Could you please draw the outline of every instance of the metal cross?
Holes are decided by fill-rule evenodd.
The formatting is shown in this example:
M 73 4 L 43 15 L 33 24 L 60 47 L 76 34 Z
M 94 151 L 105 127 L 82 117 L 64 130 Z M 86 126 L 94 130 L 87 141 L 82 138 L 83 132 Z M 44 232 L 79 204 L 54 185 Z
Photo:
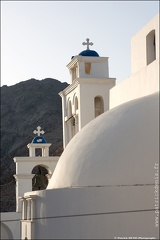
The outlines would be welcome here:
M 86 41 L 88 42 L 83 42 L 82 45 L 87 45 L 87 50 L 89 50 L 89 45 L 92 46 L 93 44 L 93 43 L 88 41 L 91 39 L 87 38 Z
M 41 127 L 39 126 L 38 125 L 37 130 L 34 130 L 33 133 L 36 134 L 38 135 L 36 136 L 40 136 L 40 134 L 44 134 L 45 133 L 42 129 L 41 131 Z

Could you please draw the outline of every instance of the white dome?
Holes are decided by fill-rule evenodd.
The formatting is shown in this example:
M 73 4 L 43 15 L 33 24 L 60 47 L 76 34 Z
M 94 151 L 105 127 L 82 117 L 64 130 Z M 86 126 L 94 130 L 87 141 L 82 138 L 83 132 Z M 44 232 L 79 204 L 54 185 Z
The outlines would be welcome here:
M 159 103 L 158 94 L 153 94 L 148 96 L 131 101 L 121 105 L 106 112 L 86 125 L 70 142 L 63 153 L 57 165 L 54 173 L 47 188 L 47 189 L 72 187 L 93 186 L 130 185 L 145 184 L 154 184 L 154 179 L 155 171 L 154 167 L 155 163 L 158 163 L 158 152 L 159 148 L 158 141 L 158 105 Z

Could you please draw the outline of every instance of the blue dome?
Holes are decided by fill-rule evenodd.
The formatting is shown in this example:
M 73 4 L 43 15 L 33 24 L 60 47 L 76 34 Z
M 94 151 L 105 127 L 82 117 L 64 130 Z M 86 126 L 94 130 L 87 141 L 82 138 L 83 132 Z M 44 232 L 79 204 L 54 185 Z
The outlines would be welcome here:
M 99 55 L 96 51 L 92 50 L 85 50 L 79 53 L 80 56 L 88 56 L 95 57 L 99 57 Z
M 41 136 L 36 136 L 32 141 L 32 143 L 46 143 L 46 140 Z

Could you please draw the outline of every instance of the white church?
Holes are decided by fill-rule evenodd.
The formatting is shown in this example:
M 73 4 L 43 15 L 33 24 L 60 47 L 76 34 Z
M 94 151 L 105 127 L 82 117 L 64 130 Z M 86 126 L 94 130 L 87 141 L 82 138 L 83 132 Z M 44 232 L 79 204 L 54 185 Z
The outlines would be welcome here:
M 37 136 L 28 144 L 29 156 L 25 157 L 15 157 L 16 171 L 15 177 L 16 181 L 16 212 L 6 213 L 1 213 L 1 239 L 106 239 L 159 239 L 159 191 L 159 183 L 158 179 L 159 163 L 159 85 L 159 15 L 157 15 L 131 39 L 131 76 L 116 85 L 116 79 L 109 76 L 109 70 L 108 57 L 102 57 L 95 51 L 90 48 L 94 44 L 87 38 L 83 45 L 88 48 L 72 58 L 67 66 L 71 77 L 71 84 L 65 89 L 59 93 L 62 99 L 63 141 L 64 150 L 61 157 L 49 157 L 49 148 L 51 144 L 46 142 L 43 129 L 39 126 L 34 132 Z M 46 169 L 47 188 L 33 190 L 32 182 L 35 175 L 32 171 L 37 166 Z M 41 156 L 36 156 L 36 149 L 41 149 Z

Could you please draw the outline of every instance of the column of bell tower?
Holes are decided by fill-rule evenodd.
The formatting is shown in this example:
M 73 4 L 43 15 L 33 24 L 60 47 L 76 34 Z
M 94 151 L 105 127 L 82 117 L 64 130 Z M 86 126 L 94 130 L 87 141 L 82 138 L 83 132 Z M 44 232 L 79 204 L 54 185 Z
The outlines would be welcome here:
M 74 136 L 77 132 L 81 130 L 85 125 L 98 116 L 109 109 L 109 92 L 111 88 L 115 86 L 115 78 L 110 78 L 109 76 L 108 57 L 100 57 L 98 53 L 93 50 L 91 50 L 88 48 L 94 44 L 88 41 L 90 40 L 87 37 L 86 42 L 81 43 L 84 45 L 87 45 L 87 49 L 81 52 L 77 55 L 72 57 L 70 62 L 67 66 L 69 70 L 71 79 L 71 84 L 65 89 L 58 94 L 62 97 L 62 108 L 63 130 L 63 147 L 65 148 L 69 142 Z

